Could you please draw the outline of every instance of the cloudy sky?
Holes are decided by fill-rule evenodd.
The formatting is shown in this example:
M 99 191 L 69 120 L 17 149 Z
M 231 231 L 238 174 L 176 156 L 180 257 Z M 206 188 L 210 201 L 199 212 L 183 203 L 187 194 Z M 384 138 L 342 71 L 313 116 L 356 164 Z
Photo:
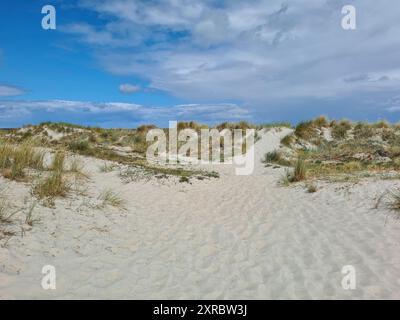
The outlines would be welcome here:
M 170 120 L 195 120 L 208 123 L 243 120 L 255 122 L 288 121 L 295 122 L 322 114 L 335 118 L 348 118 L 356 120 L 373 120 L 385 118 L 397 123 L 400 113 L 400 2 L 393 0 L 306 0 L 151 0 L 45 0 L 5 0 L 0 2 L 0 127 L 10 127 L 45 121 L 66 121 L 90 125 L 130 127 L 145 123 L 164 125 Z M 43 6 L 49 4 L 56 7 L 57 30 L 44 30 L 41 25 Z M 356 7 L 356 30 L 344 30 L 341 25 L 342 9 L 346 4 Z

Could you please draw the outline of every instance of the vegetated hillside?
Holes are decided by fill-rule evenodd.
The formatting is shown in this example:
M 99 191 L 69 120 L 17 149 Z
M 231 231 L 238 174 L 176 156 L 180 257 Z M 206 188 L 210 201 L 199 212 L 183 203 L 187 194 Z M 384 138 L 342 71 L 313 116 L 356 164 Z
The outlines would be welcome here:
M 391 124 L 385 121 L 380 121 L 375 123 L 357 122 L 351 122 L 347 120 L 330 121 L 324 117 L 320 117 L 313 120 L 299 123 L 291 134 L 283 138 L 279 150 L 265 155 L 264 162 L 287 166 L 296 166 L 301 161 L 309 179 L 315 178 L 332 180 L 343 179 L 351 179 L 364 176 L 375 176 L 383 178 L 397 178 L 400 170 L 400 126 Z

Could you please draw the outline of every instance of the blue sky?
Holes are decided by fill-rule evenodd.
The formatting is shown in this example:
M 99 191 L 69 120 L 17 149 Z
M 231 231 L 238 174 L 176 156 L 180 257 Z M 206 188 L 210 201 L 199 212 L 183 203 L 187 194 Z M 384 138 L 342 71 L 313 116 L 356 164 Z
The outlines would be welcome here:
M 255 122 L 288 121 L 295 122 L 322 114 L 335 118 L 349 118 L 355 120 L 369 120 L 386 119 L 397 123 L 400 111 L 400 42 L 398 38 L 400 31 L 400 3 L 394 0 L 372 1 L 311 0 L 307 1 L 257 0 L 218 1 L 214 0 L 77 0 L 67 1 L 15 0 L 0 2 L 0 127 L 11 127 L 44 121 L 63 121 L 108 127 L 133 127 L 144 123 L 167 124 L 169 120 L 193 120 L 209 123 L 244 120 Z M 344 30 L 341 26 L 341 8 L 348 3 L 354 5 L 357 11 L 357 30 Z M 45 30 L 41 28 L 42 7 L 49 4 L 56 8 L 57 30 Z

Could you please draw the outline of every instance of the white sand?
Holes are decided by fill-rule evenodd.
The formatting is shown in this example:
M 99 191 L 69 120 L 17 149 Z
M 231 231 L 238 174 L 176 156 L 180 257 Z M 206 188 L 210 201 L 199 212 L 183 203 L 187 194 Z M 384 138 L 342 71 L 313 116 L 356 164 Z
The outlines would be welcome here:
M 97 168 L 103 161 L 91 159 L 84 160 L 91 180 L 81 185 L 87 187 L 87 197 L 75 195 L 63 200 L 58 200 L 56 210 L 37 206 L 33 214 L 41 219 L 22 237 L 14 236 L 5 248 L 0 248 L 0 298 L 82 298 L 163 299 L 285 299 L 333 299 L 400 298 L 400 220 L 396 220 L 383 208 L 373 209 L 376 199 L 386 188 L 399 185 L 397 181 L 383 181 L 365 180 L 357 184 L 320 184 L 321 189 L 315 194 L 307 194 L 302 183 L 287 188 L 276 185 L 283 169 L 265 168 L 259 161 L 264 153 L 277 147 L 280 139 L 287 131 L 276 132 L 272 129 L 256 144 L 256 169 L 252 176 L 235 176 L 230 168 L 216 167 L 221 173 L 220 179 L 195 181 L 191 184 L 156 181 L 122 183 L 117 171 L 101 174 Z M 127 211 L 109 207 L 102 210 L 90 207 L 104 188 L 113 188 L 126 202 Z M 0 186 L 8 185 L 8 192 L 16 206 L 29 207 L 29 187 L 1 179 Z M 41 287 L 41 270 L 44 265 L 55 265 L 57 273 L 57 289 L 45 291 Z M 346 265 L 353 265 L 356 270 L 356 290 L 343 290 L 341 268 Z

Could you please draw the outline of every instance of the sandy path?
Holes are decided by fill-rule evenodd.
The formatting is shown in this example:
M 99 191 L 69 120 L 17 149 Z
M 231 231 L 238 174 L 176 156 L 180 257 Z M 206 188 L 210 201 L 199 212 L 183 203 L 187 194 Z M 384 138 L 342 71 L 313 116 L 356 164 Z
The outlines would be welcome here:
M 274 131 L 266 133 L 256 146 L 256 168 L 252 176 L 235 176 L 230 169 L 220 167 L 221 179 L 206 181 L 196 181 L 193 185 L 150 182 L 122 183 L 116 172 L 100 173 L 97 167 L 101 161 L 86 159 L 91 179 L 88 183 L 88 193 L 95 198 L 102 188 L 110 187 L 126 199 L 128 211 L 122 212 L 115 209 L 101 210 L 88 209 L 84 199 L 77 196 L 59 202 L 56 209 L 40 208 L 41 221 L 24 238 L 16 237 L 9 244 L 8 249 L 0 249 L 0 297 L 7 298 L 171 298 L 178 299 L 251 298 L 255 299 L 292 298 L 400 298 L 400 223 L 392 218 L 386 219 L 387 211 L 373 209 L 374 197 L 387 187 L 397 184 L 392 181 L 367 181 L 348 188 L 337 185 L 325 185 L 315 194 L 307 194 L 302 185 L 286 188 L 276 186 L 282 171 L 264 167 L 259 161 L 263 154 L 277 147 L 281 136 L 288 133 L 284 130 L 278 133 Z M 42 265 L 55 265 L 57 272 L 57 290 L 43 290 L 40 285 Z M 346 265 L 352 265 L 356 268 L 357 290 L 343 290 L 341 268 Z

